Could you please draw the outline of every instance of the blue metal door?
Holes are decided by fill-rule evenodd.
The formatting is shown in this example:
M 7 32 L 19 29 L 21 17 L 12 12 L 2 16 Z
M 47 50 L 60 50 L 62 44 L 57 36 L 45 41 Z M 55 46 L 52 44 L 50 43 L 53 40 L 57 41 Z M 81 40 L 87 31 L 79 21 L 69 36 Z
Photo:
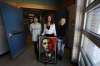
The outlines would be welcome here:
M 24 50 L 25 46 L 25 35 L 23 25 L 23 13 L 22 9 L 12 7 L 8 5 L 4 4 L 5 5 L 7 5 L 2 8 L 2 13 L 5 26 L 6 34 L 8 39 L 9 47 L 11 52 L 11 56 L 14 58 L 18 55 Z

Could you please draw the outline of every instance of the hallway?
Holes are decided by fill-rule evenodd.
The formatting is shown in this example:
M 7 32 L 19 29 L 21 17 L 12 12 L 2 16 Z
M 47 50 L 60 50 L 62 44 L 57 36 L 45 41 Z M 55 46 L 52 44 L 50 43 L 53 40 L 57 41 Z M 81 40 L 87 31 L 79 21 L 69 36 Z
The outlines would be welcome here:
M 100 66 L 100 0 L 0 0 L 0 66 Z M 51 59 L 56 62 L 56 56 L 60 55 L 61 54 L 62 55 L 64 52 L 63 58 L 62 60 L 57 59 L 57 63 L 55 64 L 46 64 L 42 63 L 40 59 L 43 58 L 42 61 L 46 60 L 46 62 L 52 61 L 51 60 Z M 34 47 L 39 49 L 39 61 L 36 60 L 36 55 L 34 51 Z M 34 39 L 37 37 L 37 41 L 32 39 L 34 34 L 36 37 Z M 39 23 L 41 26 L 39 29 L 37 28 Z M 58 53 L 59 49 L 58 51 L 59 46 L 63 48 L 60 48 L 60 52 Z M 37 34 L 37 30 L 40 30 L 39 31 L 37 36 L 35 34 Z M 52 31 L 49 31 L 51 27 Z M 53 37 L 53 39 L 50 39 L 50 37 Z M 53 27 L 53 29 L 51 25 L 55 26 Z M 45 32 L 45 33 L 43 36 L 42 34 Z M 48 37 L 46 37 L 50 35 L 52 36 Z M 58 42 L 59 38 L 61 40 Z M 36 32 L 32 32 L 35 31 L 36 29 Z M 33 44 L 34 42 L 35 46 Z M 36 45 L 37 43 L 38 45 L 38 46 Z M 62 44 L 62 45 L 58 45 L 60 44 Z M 32 28 L 35 27 L 34 29 Z M 40 37 L 42 36 L 43 38 Z M 55 36 L 55 40 L 54 38 Z
M 9 54 L 3 55 L 5 56 L 0 56 L 0 66 L 77 66 L 72 64 L 71 65 L 70 58 L 70 49 L 66 49 L 64 58 L 61 62 L 60 60 L 56 62 L 58 63 L 56 64 L 48 64 L 46 65 L 42 63 L 35 60 L 36 59 L 34 53 L 33 47 L 29 46 L 28 46 L 22 54 L 15 59 L 11 59 L 11 58 Z
M 5 33 L 7 41 L 3 41 L 6 42 L 8 41 L 8 43 L 2 43 L 0 44 L 5 44 L 8 47 L 6 52 L 5 50 L 5 54 L 8 50 L 9 51 L 8 53 L 3 55 L 3 52 L 2 55 L 0 57 L 0 66 L 78 66 L 73 64 L 72 65 L 71 58 L 72 50 L 72 46 L 69 47 L 71 48 L 65 48 L 65 53 L 63 59 L 64 60 L 57 60 L 57 64 L 48 64 L 46 65 L 36 60 L 35 54 L 34 51 L 34 47 L 32 45 L 32 40 L 30 36 L 28 38 L 28 39 L 25 37 L 27 36 L 26 33 L 28 33 L 28 35 L 30 35 L 29 28 L 30 23 L 31 25 L 31 21 L 34 16 L 34 15 L 38 15 L 39 19 L 39 21 L 42 25 L 43 24 L 47 21 L 46 20 L 47 15 L 52 14 L 54 19 L 55 24 L 58 25 L 58 23 L 59 19 L 63 16 L 64 17 L 66 17 L 67 20 L 72 20 L 71 19 L 67 19 L 68 16 L 67 7 L 63 8 L 63 4 L 62 4 L 64 0 L 58 0 L 60 1 L 56 0 L 53 1 L 49 0 L 43 0 L 43 2 L 40 0 L 36 1 L 38 2 L 32 1 L 32 3 L 28 1 L 17 2 L 17 0 L 16 1 L 15 3 L 15 1 L 11 1 L 5 2 L 0 3 L 0 10 L 1 10 L 0 14 L 3 14 L 1 15 L 0 16 L 1 20 L 0 22 L 5 23 L 0 25 L 3 25 L 2 30 L 3 31 L 5 31 Z M 72 0 L 73 2 L 72 1 L 69 5 L 67 2 L 68 5 L 67 6 L 74 4 L 74 0 Z M 72 6 L 70 7 L 69 6 L 69 11 L 73 10 L 70 8 L 75 8 Z M 70 39 L 66 37 L 66 40 L 69 41 Z M 71 37 L 72 33 L 70 36 L 71 39 L 72 35 Z M 60 4 L 60 8 L 58 8 L 59 6 Z M 27 44 L 26 42 L 26 38 L 27 40 Z M 1 38 L 4 37 L 3 35 Z M 3 47 L 0 48 L 1 50 Z M 61 9 L 61 10 L 58 9 L 62 8 Z M 67 22 L 69 23 L 71 21 Z M 67 27 L 66 30 L 68 29 Z M 1 33 L 0 36 L 2 35 Z M 6 48 L 5 45 L 4 47 Z M 71 32 L 70 30 L 69 32 Z M 2 40 L 4 40 L 3 38 Z M 72 42 L 71 40 L 70 42 Z M 24 52 L 23 50 L 24 48 Z M 73 18 L 74 20 L 74 17 Z M 69 25 L 68 26 L 69 28 Z

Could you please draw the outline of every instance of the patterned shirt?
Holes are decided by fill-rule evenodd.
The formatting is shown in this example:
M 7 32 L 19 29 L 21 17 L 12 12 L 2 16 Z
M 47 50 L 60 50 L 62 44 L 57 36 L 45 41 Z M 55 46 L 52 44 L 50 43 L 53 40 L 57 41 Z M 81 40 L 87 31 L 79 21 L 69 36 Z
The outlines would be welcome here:
M 41 30 L 42 28 L 40 23 L 33 23 L 31 24 L 30 25 L 30 31 L 32 34 L 32 41 L 37 41 L 40 34 L 41 34 Z

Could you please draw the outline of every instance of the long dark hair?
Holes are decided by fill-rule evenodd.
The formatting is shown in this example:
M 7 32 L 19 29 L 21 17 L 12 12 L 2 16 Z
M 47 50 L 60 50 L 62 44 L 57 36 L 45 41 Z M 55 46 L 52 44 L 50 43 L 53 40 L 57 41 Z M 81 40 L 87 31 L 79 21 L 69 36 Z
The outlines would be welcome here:
M 48 16 L 47 14 L 46 21 L 47 24 L 48 20 L 49 15 L 51 18 L 51 22 L 49 23 L 54 24 L 54 22 L 53 15 L 49 14 Z

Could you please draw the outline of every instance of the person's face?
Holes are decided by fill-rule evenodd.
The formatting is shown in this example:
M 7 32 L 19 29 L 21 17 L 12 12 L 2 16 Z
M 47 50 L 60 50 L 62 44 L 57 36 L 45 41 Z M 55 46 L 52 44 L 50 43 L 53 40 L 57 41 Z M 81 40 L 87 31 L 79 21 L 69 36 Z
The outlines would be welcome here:
M 66 23 L 66 19 L 65 18 L 61 18 L 60 22 L 60 26 L 61 24 L 62 26 Z
M 48 22 L 51 22 L 51 16 L 48 16 Z
M 31 23 L 33 22 L 33 19 L 30 19 Z
M 48 40 L 46 39 L 44 39 L 42 44 L 43 48 L 47 49 L 48 47 Z
M 34 17 L 34 23 L 38 22 L 38 18 Z

